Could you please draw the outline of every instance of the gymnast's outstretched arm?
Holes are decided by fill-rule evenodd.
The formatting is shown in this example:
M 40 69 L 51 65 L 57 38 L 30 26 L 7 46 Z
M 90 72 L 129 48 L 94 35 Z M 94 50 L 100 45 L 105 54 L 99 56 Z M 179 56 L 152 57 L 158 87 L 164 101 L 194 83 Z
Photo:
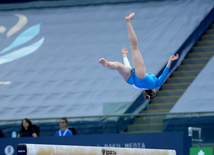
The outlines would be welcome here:
M 169 70 L 171 66 L 171 64 L 173 61 L 178 59 L 179 57 L 179 56 L 177 53 L 175 57 L 174 55 L 169 58 L 167 65 L 164 70 L 161 76 L 158 78 L 157 83 L 158 86 L 161 86 L 168 74 Z

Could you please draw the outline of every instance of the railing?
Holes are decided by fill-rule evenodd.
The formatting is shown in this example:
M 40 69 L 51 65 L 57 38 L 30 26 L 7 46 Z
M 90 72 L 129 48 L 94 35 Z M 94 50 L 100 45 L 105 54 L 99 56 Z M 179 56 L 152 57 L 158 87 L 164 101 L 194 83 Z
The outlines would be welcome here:
M 163 112 L 153 112 L 133 114 L 117 114 L 113 115 L 115 114 L 107 115 L 99 115 L 83 116 L 79 116 L 67 117 L 67 119 L 78 119 L 95 118 L 102 118 L 119 117 L 125 117 L 123 118 L 130 117 L 141 117 L 145 116 L 143 117 L 160 116 L 164 116 L 168 115 L 171 118 L 173 118 L 174 115 L 191 115 L 187 117 L 200 117 L 200 115 L 209 114 L 214 114 L 214 111 L 207 111 L 205 112 L 179 112 L 175 113 Z M 51 120 L 60 119 L 60 117 L 53 117 L 49 118 L 30 118 L 30 120 Z M 4 119 L 0 120 L 0 122 L 13 121 L 20 121 L 23 119 Z
M 192 142 L 199 142 L 199 147 L 201 147 L 201 143 L 203 140 L 201 138 L 201 131 L 202 129 L 201 128 L 193 127 L 188 127 L 188 136 L 192 137 Z M 198 131 L 198 139 L 193 139 L 193 131 Z

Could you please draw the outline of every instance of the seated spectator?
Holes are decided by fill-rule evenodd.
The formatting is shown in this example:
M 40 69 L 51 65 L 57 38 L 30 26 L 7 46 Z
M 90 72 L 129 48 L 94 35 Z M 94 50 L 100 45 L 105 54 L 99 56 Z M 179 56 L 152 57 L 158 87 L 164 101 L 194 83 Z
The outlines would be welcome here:
M 2 131 L 1 129 L 0 132 L 0 138 L 3 138 L 4 136 L 3 132 Z
M 68 129 L 68 122 L 66 117 L 64 117 L 60 119 L 60 130 L 55 133 L 55 136 L 72 136 L 73 135 L 72 131 Z
M 37 135 L 35 131 L 32 127 L 32 124 L 30 120 L 26 118 L 22 120 L 21 129 L 21 130 L 18 135 L 17 137 L 37 137 Z

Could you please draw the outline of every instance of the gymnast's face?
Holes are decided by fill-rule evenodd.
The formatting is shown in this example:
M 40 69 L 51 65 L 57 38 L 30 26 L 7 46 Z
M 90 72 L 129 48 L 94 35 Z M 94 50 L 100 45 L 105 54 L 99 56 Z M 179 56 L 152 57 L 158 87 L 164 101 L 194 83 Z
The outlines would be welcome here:
M 60 122 L 60 128 L 63 129 L 67 128 L 67 122 L 66 124 L 65 120 L 61 119 Z
M 155 95 L 156 97 L 155 89 L 151 90 L 144 90 L 144 97 L 146 100 L 150 100 L 154 99 Z

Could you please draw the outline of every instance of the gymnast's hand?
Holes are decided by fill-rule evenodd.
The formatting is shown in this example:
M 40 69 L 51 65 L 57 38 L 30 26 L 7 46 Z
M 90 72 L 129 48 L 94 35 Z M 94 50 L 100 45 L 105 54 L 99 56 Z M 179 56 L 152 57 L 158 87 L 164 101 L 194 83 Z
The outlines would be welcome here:
M 123 57 L 127 57 L 127 53 L 128 53 L 126 45 L 125 47 L 123 47 L 125 46 L 121 47 L 121 52 L 122 50 Z
M 172 55 L 169 59 L 167 65 L 167 67 L 170 67 L 172 62 L 178 59 L 179 57 L 179 55 L 177 53 L 176 56 Z
M 179 55 L 177 53 L 176 56 L 172 55 L 169 59 L 171 61 L 177 60 L 179 57 Z

